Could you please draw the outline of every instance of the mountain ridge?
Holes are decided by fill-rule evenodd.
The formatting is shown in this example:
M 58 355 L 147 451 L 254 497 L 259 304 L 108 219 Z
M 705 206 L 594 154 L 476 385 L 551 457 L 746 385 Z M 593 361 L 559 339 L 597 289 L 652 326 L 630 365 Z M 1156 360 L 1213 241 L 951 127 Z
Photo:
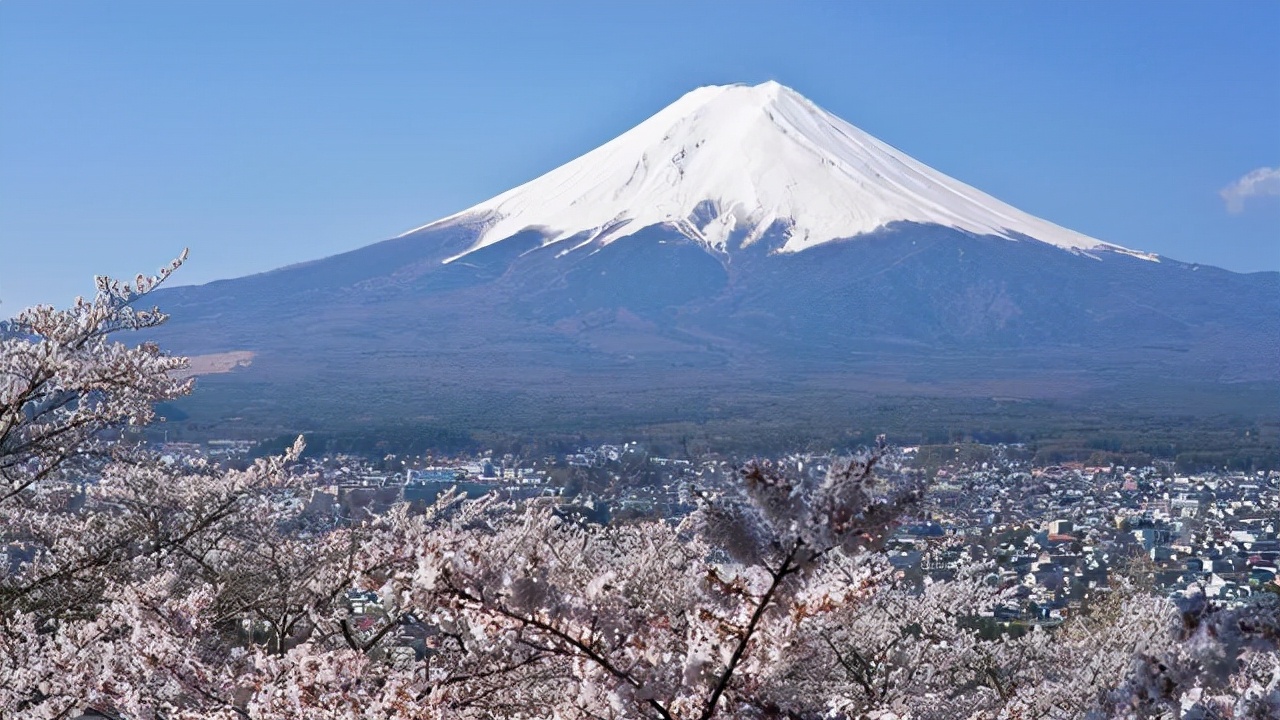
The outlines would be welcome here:
M 918 211 L 892 185 L 885 201 L 860 215 L 870 228 L 855 236 L 813 241 L 827 216 L 786 218 L 787 203 L 813 190 L 824 198 L 867 198 L 868 188 L 846 193 L 848 179 L 826 165 L 821 177 L 806 176 L 811 154 L 773 156 L 723 137 L 703 140 L 682 177 L 666 157 L 659 172 L 629 186 L 615 161 L 594 169 L 583 164 L 592 152 L 480 205 L 397 237 L 341 254 L 243 278 L 159 291 L 155 300 L 173 319 L 154 334 L 166 349 L 188 355 L 252 352 L 253 364 L 202 379 L 191 415 L 203 422 L 241 418 L 290 428 L 349 417 L 423 417 L 475 427 L 548 424 L 623 425 L 708 419 L 819 422 L 851 397 L 1032 398 L 1055 403 L 1100 402 L 1103 397 L 1182 399 L 1179 412 L 1203 412 L 1204 388 L 1250 385 L 1250 413 L 1276 414 L 1268 404 L 1280 386 L 1280 273 L 1243 274 L 1151 256 L 1073 233 L 1058 245 L 1012 229 L 955 227 L 954 223 L 1029 216 L 973 189 L 940 223 L 927 206 L 924 221 L 894 219 L 887 210 Z M 759 110 L 779 97 L 808 113 L 783 87 L 703 89 L 696 107 L 748 93 L 746 138 L 759 131 L 785 149 L 791 141 Z M 805 188 L 756 214 L 731 215 L 720 202 L 754 192 L 762 203 L 795 175 Z M 759 182 L 722 157 L 740 147 L 760 160 L 745 170 L 767 172 Z M 702 118 L 678 102 L 668 119 L 701 129 Z M 741 183 L 709 199 L 702 196 L 724 171 Z M 729 214 L 734 222 L 710 243 L 704 229 Z M 535 202 L 548 186 L 562 190 L 556 204 Z M 958 182 L 939 174 L 928 174 L 920 188 Z M 644 130 L 661 145 L 670 124 Z M 617 142 L 626 158 L 649 145 Z M 827 224 L 841 229 L 853 210 Z M 987 202 L 984 216 L 964 203 Z

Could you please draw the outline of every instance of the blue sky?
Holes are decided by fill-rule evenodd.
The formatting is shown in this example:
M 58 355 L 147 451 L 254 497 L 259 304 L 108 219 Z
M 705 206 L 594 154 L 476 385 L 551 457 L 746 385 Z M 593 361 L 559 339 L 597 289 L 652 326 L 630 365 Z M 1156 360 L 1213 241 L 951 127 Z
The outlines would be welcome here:
M 922 161 L 1036 215 L 1110 242 L 1239 271 L 1280 270 L 1280 194 L 1280 174 L 1255 176 L 1254 193 L 1229 208 L 1220 191 L 1254 171 L 1280 165 L 1280 4 L 1269 0 L 1214 3 L 1154 2 L 665 2 L 569 3 L 79 2 L 2 0 L 0 9 L 0 316 L 36 302 L 63 304 L 92 289 L 92 275 L 150 272 L 189 245 L 192 258 L 174 281 L 196 283 L 251 273 L 360 247 L 466 207 L 540 174 L 619 134 L 697 85 L 777 80 Z

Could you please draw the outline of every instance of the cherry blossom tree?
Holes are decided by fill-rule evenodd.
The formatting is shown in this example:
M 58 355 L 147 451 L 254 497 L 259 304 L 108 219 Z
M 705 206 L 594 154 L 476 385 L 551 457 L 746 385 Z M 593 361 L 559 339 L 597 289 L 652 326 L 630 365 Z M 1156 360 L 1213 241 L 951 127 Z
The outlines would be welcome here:
M 755 462 L 703 478 L 697 512 L 678 520 L 646 519 L 603 526 L 586 523 L 541 500 L 519 503 L 447 493 L 426 508 L 394 507 L 389 512 L 334 526 L 306 512 L 316 482 L 299 463 L 302 439 L 286 452 L 234 471 L 197 459 L 156 457 L 130 432 L 154 420 L 154 405 L 191 391 L 174 373 L 186 364 L 151 345 L 118 342 L 118 333 L 155 327 L 165 316 L 134 306 L 181 264 L 181 258 L 161 273 L 126 284 L 100 278 L 96 297 L 65 310 L 36 307 L 6 325 L 0 344 L 0 547 L 9 561 L 0 580 L 0 718 L 72 718 L 83 711 L 123 719 L 448 718 L 646 718 L 692 720 L 719 718 L 1263 718 L 1280 716 L 1280 604 L 1273 598 L 1237 608 L 1217 607 L 1193 591 L 1177 599 L 1159 598 L 1117 577 L 1110 597 L 1056 630 L 987 637 L 974 620 L 1005 597 L 982 565 L 961 569 L 956 579 L 915 586 L 889 564 L 881 549 L 898 524 L 918 510 L 924 489 L 883 443 L 818 468 L 795 462 Z M 377 599 L 377 612 L 356 612 L 352 592 Z
M 172 372 L 185 367 L 186 360 L 165 355 L 153 343 L 131 347 L 111 339 L 117 332 L 155 327 L 165 319 L 159 311 L 135 309 L 134 304 L 167 278 L 183 261 L 185 254 L 154 277 L 138 276 L 133 285 L 98 277 L 96 296 L 90 302 L 79 297 L 67 311 L 43 305 L 31 308 L 0 327 L 0 523 L 10 564 L 21 566 L 17 573 L 8 568 L 0 589 L 0 614 L 23 610 L 53 616 L 91 603 L 103 580 L 134 552 L 135 538 L 105 514 L 72 511 L 86 503 L 82 481 L 112 462 L 128 462 L 134 448 L 122 438 L 122 431 L 152 422 L 155 403 L 187 394 L 191 383 L 176 378 Z

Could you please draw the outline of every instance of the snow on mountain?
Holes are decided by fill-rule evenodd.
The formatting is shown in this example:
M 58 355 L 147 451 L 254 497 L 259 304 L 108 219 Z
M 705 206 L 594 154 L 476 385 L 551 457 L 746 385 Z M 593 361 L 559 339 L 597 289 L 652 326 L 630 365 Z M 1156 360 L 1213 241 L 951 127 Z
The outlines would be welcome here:
M 482 229 L 474 245 L 447 262 L 531 228 L 542 231 L 548 244 L 578 236 L 582 243 L 606 243 L 653 224 L 666 223 L 715 250 L 724 250 L 731 233 L 745 232 L 744 245 L 756 241 L 778 221 L 788 230 L 781 252 L 798 252 L 833 240 L 856 237 L 899 221 L 946 226 L 972 233 L 1016 239 L 1024 236 L 1070 250 L 1108 249 L 1151 259 L 1156 258 L 1100 241 L 1033 216 L 927 166 L 826 111 L 794 91 L 773 81 L 757 85 L 702 86 L 615 139 L 540 177 L 457 214 L 418 229 L 463 220 L 479 223 Z
M 971 412 L 1004 412 L 1007 397 L 1063 408 L 1129 407 L 1131 412 L 1248 413 L 1271 418 L 1280 376 L 1280 273 L 1237 274 L 1211 267 L 1125 258 L 1127 251 L 1039 220 L 926 167 L 775 84 L 699 88 L 620 137 L 536 180 L 419 231 L 328 257 L 238 279 L 159 290 L 156 301 L 172 319 L 147 337 L 179 355 L 253 355 L 253 364 L 203 378 L 204 394 L 185 407 L 200 426 L 275 432 L 290 425 L 349 431 L 352 423 L 402 422 L 438 426 L 511 432 L 522 427 L 565 433 L 582 421 L 602 432 L 701 426 L 747 431 L 748 439 L 802 427 L 867 427 L 867 411 L 904 407 L 913 420 L 936 412 L 942 429 Z M 1221 388 L 1221 401 L 1206 406 L 1210 387 Z

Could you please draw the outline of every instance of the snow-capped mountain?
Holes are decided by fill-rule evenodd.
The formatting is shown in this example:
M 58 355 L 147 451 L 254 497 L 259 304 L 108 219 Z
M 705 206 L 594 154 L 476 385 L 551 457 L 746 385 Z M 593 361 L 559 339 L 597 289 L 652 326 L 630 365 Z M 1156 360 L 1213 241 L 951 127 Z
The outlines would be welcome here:
M 822 424 L 850 416 L 852 396 L 1049 399 L 1109 406 L 1119 398 L 1161 397 L 1161 411 L 1213 412 L 1200 398 L 1229 396 L 1272 413 L 1280 398 L 1280 273 L 1238 274 L 1132 251 L 1036 218 L 920 163 L 775 83 L 697 89 L 613 141 L 489 201 L 381 243 L 259 275 L 160 292 L 155 300 L 173 319 L 154 338 L 176 353 L 210 356 L 196 366 L 230 370 L 205 377 L 189 412 L 202 423 L 224 417 L 293 429 L 375 419 L 416 418 L 475 427 L 582 429 L 710 420 Z
M 540 177 L 464 211 L 411 232 L 465 219 L 483 225 L 475 243 L 457 258 L 531 228 L 541 231 L 548 245 L 573 238 L 577 244 L 605 244 L 650 225 L 668 223 L 684 235 L 722 252 L 733 234 L 740 233 L 742 246 L 752 245 L 777 223 L 785 226 L 780 252 L 798 252 L 835 240 L 865 235 L 897 222 L 932 224 L 976 234 L 1012 238 L 1028 237 L 1066 249 L 1127 251 L 1030 215 L 931 168 L 826 111 L 789 88 L 773 81 L 757 85 L 708 86 L 696 89 L 612 141 Z

